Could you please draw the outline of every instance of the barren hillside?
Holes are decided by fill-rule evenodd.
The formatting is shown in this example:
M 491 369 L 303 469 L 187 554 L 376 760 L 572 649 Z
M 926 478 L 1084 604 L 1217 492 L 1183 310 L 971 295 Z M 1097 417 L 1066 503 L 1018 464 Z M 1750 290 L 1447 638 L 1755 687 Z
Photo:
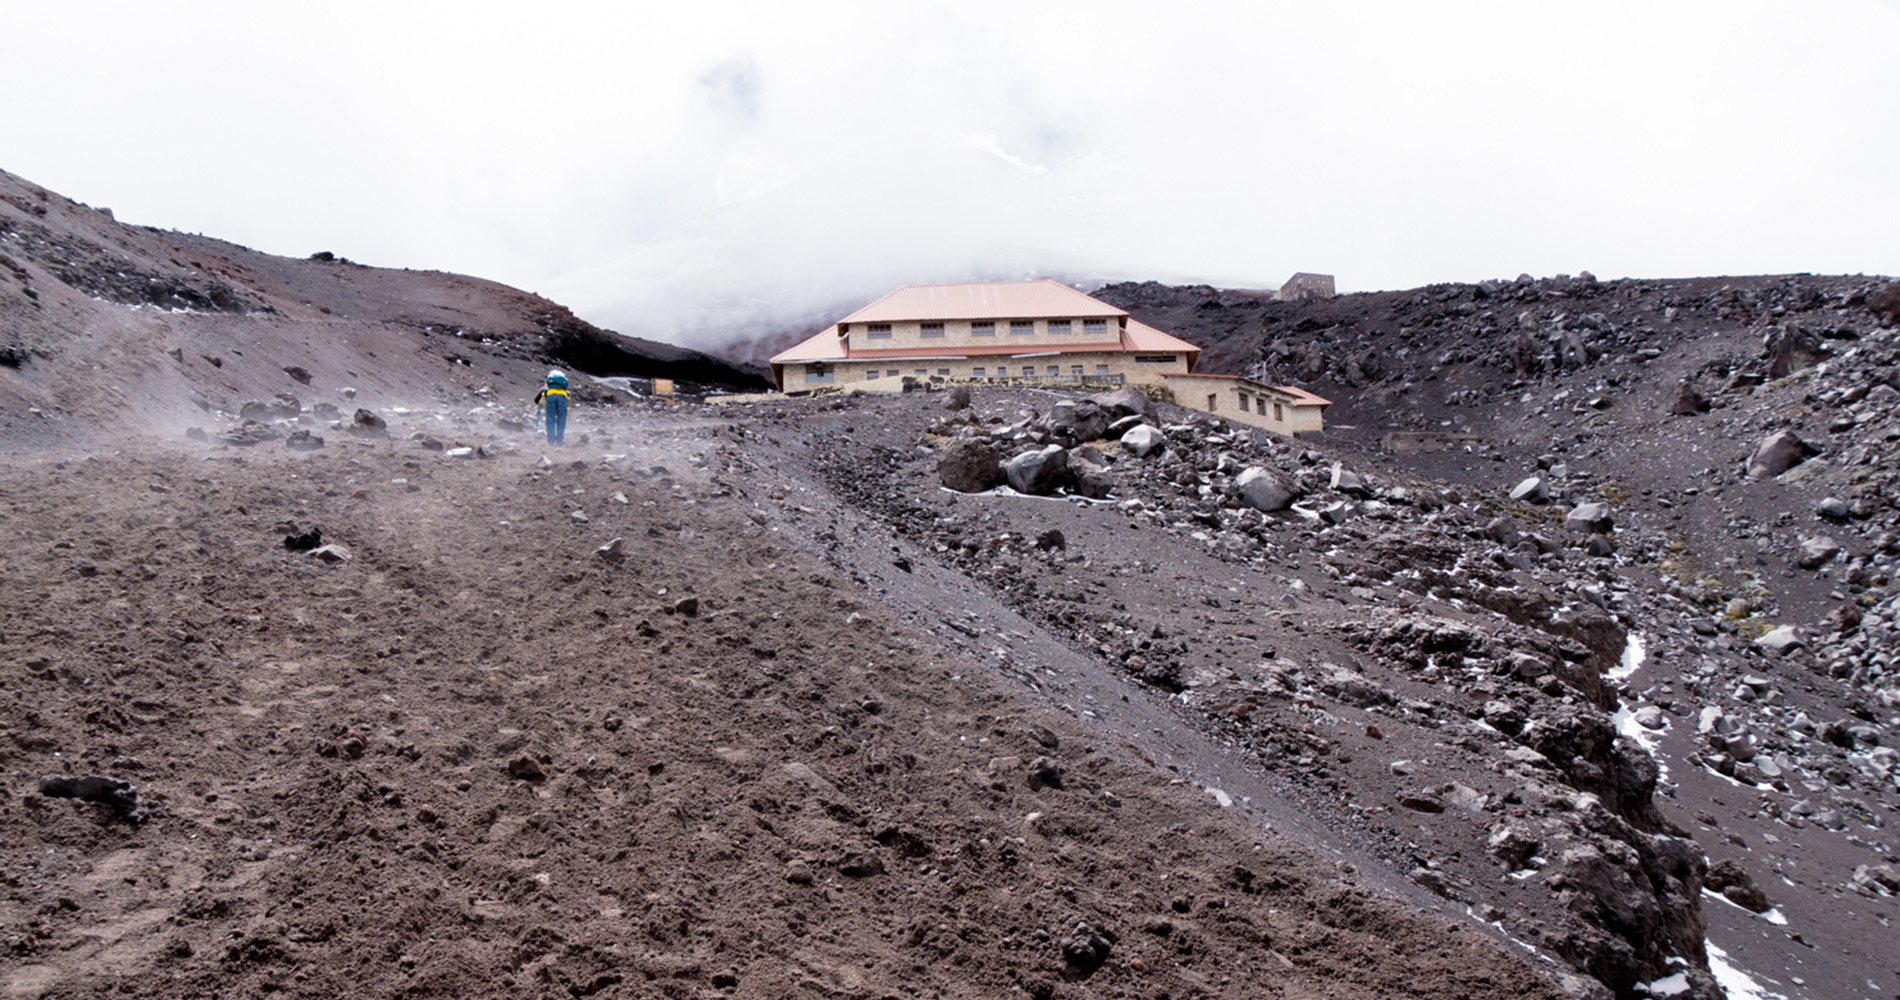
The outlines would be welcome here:
M 1036 387 L 978 388 L 965 409 L 940 391 L 718 405 L 654 402 L 584 377 L 567 449 L 545 449 L 519 418 L 543 367 L 743 386 L 745 371 L 612 338 L 540 299 L 471 278 L 269 257 L 200 238 L 128 228 L 11 177 L 0 177 L 0 398 L 8 549 L 0 556 L 0 752 L 5 768 L 0 906 L 13 995 L 1374 997 L 1679 996 L 1900 996 L 1891 954 L 1895 720 L 1894 316 L 1880 280 L 1807 276 L 1658 282 L 1527 279 L 1287 304 L 1213 290 L 1114 285 L 1101 296 L 1207 348 L 1205 370 L 1258 370 L 1336 399 L 1324 437 L 1276 441 L 1126 394 L 1090 400 Z M 945 490 L 944 477 L 1055 449 L 1063 459 L 1011 490 Z M 1108 430 L 1122 416 L 1156 428 L 1142 448 Z

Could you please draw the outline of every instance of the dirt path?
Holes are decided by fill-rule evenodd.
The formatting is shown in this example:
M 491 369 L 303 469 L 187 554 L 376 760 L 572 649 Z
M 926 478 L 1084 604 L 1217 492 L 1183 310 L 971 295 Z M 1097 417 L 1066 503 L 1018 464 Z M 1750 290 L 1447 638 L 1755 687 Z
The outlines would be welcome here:
M 943 642 L 789 537 L 736 492 L 713 426 L 636 415 L 542 469 L 528 456 L 453 460 L 406 443 L 341 444 L 315 454 L 167 451 L 9 462 L 0 471 L 10 544 L 0 558 L 7 799 L 1 817 L 10 995 L 909 996 L 1555 996 L 1540 976 L 1481 936 L 1420 916 L 1336 878 L 1332 866 L 1218 807 L 1201 785 L 1144 762 L 1112 728 L 1159 716 L 1078 720 L 995 672 L 991 653 Z M 151 817 L 134 827 L 101 806 L 38 795 L 36 781 L 47 774 L 107 774 L 133 782 Z M 283 536 L 317 527 L 350 553 L 334 565 L 282 547 Z M 594 555 L 614 536 L 626 540 L 618 563 Z M 1070 704 L 1106 690 L 1054 691 Z

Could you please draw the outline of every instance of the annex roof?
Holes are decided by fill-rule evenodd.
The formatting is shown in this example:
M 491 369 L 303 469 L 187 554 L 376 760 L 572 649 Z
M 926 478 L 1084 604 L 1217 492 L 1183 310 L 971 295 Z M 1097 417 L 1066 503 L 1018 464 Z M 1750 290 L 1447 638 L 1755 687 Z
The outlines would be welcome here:
M 1126 312 L 1049 278 L 1029 281 L 995 282 L 902 286 L 842 319 L 840 324 L 941 320 L 1069 318 L 1127 316 Z
M 1214 373 L 1173 373 L 1163 376 L 1168 379 L 1189 378 L 1227 380 L 1245 383 L 1289 396 L 1296 405 L 1314 405 L 1323 407 L 1332 405 L 1332 401 L 1305 390 L 1289 385 L 1271 385 L 1238 375 Z

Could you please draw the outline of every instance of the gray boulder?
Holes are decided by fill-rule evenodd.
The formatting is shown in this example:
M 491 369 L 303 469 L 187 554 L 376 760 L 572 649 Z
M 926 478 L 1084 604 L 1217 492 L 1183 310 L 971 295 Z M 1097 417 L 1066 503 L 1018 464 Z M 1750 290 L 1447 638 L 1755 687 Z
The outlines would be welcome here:
M 1609 534 L 1613 528 L 1613 517 L 1607 504 L 1600 502 L 1586 502 L 1578 505 L 1566 516 L 1565 525 L 1567 529 L 1598 534 Z
M 318 450 L 324 448 L 324 439 L 311 433 L 307 430 L 298 430 L 290 433 L 285 439 L 286 447 L 292 450 L 309 451 Z
M 1804 645 L 1795 627 L 1790 625 L 1776 628 L 1763 635 L 1755 641 L 1755 646 L 1780 654 L 1785 654 Z
M 1100 406 L 1086 400 L 1077 401 L 1065 400 L 1054 404 L 1048 422 L 1051 429 L 1078 444 L 1101 439 L 1108 431 L 1109 419 Z
M 1673 415 L 1693 415 L 1707 412 L 1711 407 L 1710 400 L 1696 389 L 1690 383 L 1685 381 L 1678 386 L 1677 393 L 1669 412 Z
M 1771 478 L 1783 473 L 1818 453 L 1817 449 L 1803 441 L 1791 431 L 1781 431 L 1763 440 L 1747 461 L 1746 473 L 1749 478 L 1757 480 Z
M 1012 458 L 1005 464 L 1004 473 L 1010 487 L 1020 493 L 1035 495 L 1047 495 L 1070 480 L 1067 450 L 1058 445 L 1048 445 L 1041 449 L 1025 452 Z
M 1138 458 L 1142 458 L 1165 448 L 1165 437 L 1159 429 L 1147 424 L 1142 424 L 1129 429 L 1122 434 L 1120 440 L 1123 448 Z
M 1143 393 L 1131 386 L 1120 389 L 1087 397 L 1087 401 L 1096 405 L 1112 420 L 1131 415 L 1144 415 L 1150 412 L 1152 404 Z
M 1752 912 L 1761 913 L 1771 908 L 1766 896 L 1739 862 L 1732 859 L 1724 859 L 1711 865 L 1704 880 L 1705 887 L 1722 895 L 1730 901 Z
M 360 408 L 354 412 L 352 424 L 349 429 L 352 434 L 363 436 L 387 436 L 387 424 L 383 419 L 368 409 Z
M 1114 485 L 1114 478 L 1109 472 L 1098 467 L 1083 467 L 1075 476 L 1075 492 L 1080 496 L 1091 499 L 1106 499 L 1111 496 Z
M 950 489 L 966 493 L 980 492 L 993 488 L 1005 479 L 998 451 L 985 440 L 960 439 L 945 447 L 939 459 L 937 469 L 942 484 Z
M 1834 560 L 1841 550 L 1841 546 L 1831 537 L 1824 535 L 1803 538 L 1800 543 L 1797 564 L 1803 569 L 1814 570 Z
M 1105 436 L 1111 439 L 1118 439 L 1129 430 L 1147 423 L 1147 419 L 1143 415 L 1136 414 L 1117 418 L 1109 424 Z
M 1262 511 L 1270 512 L 1285 509 L 1299 496 L 1297 487 L 1291 479 L 1278 471 L 1259 467 L 1250 467 L 1235 478 L 1234 485 L 1241 499 L 1249 506 Z
M 1550 499 L 1549 482 L 1541 476 L 1532 476 L 1523 480 L 1510 491 L 1510 500 L 1541 505 Z
M 1334 462 L 1332 468 L 1329 489 L 1357 497 L 1368 497 L 1371 492 L 1361 477 L 1354 473 L 1344 470 L 1340 462 Z

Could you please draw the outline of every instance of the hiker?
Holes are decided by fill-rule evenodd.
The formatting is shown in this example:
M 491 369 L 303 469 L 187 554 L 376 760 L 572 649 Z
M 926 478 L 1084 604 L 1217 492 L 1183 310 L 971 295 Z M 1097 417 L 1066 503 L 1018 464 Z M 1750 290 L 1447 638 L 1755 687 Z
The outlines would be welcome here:
M 538 408 L 544 408 L 547 444 L 554 445 L 563 445 L 568 406 L 568 380 L 560 370 L 550 370 L 545 379 L 545 384 L 535 399 Z

